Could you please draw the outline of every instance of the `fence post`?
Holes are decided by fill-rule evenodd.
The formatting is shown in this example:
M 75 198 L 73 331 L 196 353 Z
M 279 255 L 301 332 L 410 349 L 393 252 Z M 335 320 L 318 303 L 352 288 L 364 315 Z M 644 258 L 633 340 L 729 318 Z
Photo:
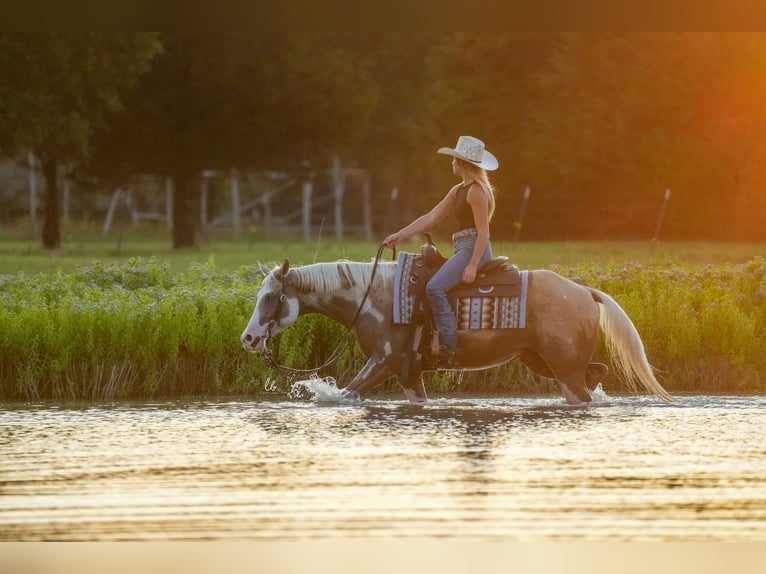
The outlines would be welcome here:
M 270 195 L 267 194 L 263 196 L 261 203 L 263 207 L 263 217 L 264 225 L 267 235 L 271 237 L 272 229 L 272 204 Z
M 68 176 L 65 175 L 63 179 L 62 186 L 62 196 L 62 218 L 65 223 L 69 223 L 70 219 L 71 193 L 71 181 Z
M 32 231 L 33 235 L 37 233 L 37 206 L 38 202 L 35 155 L 29 151 L 28 156 L 29 170 L 28 175 L 29 197 L 29 209 Z
M 238 171 L 232 168 L 230 176 L 230 184 L 232 208 L 232 222 L 235 233 L 239 235 L 241 231 L 241 212 L 240 191 Z
M 333 158 L 333 167 L 332 171 L 333 183 L 334 205 L 334 219 L 336 239 L 340 241 L 343 239 L 344 234 L 343 211 L 343 200 L 345 189 L 345 177 L 343 172 L 338 154 L 336 153 Z
M 311 225 L 313 182 L 309 177 L 302 183 L 302 216 L 303 238 L 305 243 L 311 243 Z
M 660 233 L 666 212 L 667 206 L 670 199 L 671 191 L 669 187 L 665 192 L 664 198 L 658 218 L 657 223 L 652 241 L 651 249 L 652 253 L 655 245 L 659 238 Z
M 165 183 L 166 207 L 166 225 L 168 230 L 172 232 L 173 226 L 173 190 L 174 186 L 172 177 L 167 177 Z
M 363 178 L 362 187 L 363 203 L 364 231 L 364 236 L 367 241 L 373 241 L 372 217 L 370 181 L 368 172 L 364 169 L 362 177 Z
M 211 172 L 203 172 L 201 179 L 200 196 L 200 224 L 202 229 L 205 230 L 208 222 L 208 182 L 209 184 L 208 175 Z
M 113 220 L 114 215 L 118 204 L 122 198 L 123 193 L 122 188 L 118 188 L 113 194 L 113 195 L 108 208 L 102 232 L 103 236 L 107 236 L 110 230 Z
M 515 229 L 513 244 L 514 248 L 516 244 L 519 241 L 525 215 L 526 207 L 531 194 L 531 190 L 529 186 L 527 186 L 524 193 L 521 206 L 519 215 L 518 220 L 514 221 L 513 225 Z

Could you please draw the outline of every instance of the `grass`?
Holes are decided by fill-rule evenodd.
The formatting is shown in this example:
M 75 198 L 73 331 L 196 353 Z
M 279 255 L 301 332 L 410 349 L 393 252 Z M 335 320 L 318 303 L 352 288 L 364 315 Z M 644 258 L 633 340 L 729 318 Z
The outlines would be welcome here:
M 308 245 L 296 238 L 269 238 L 249 229 L 239 237 L 219 231 L 215 237 L 201 238 L 196 249 L 173 251 L 164 225 L 136 228 L 125 226 L 112 231 L 108 237 L 103 236 L 98 226 L 81 224 L 64 227 L 62 248 L 54 253 L 43 250 L 38 237 L 31 238 L 26 229 L 0 227 L 0 274 L 23 272 L 28 274 L 40 272 L 71 271 L 94 262 L 123 262 L 133 257 L 154 257 L 168 264 L 173 271 L 186 271 L 192 263 L 201 264 L 213 261 L 217 269 L 223 272 L 234 271 L 243 265 L 278 262 L 288 257 L 294 265 L 339 259 L 368 260 L 376 254 L 378 243 L 352 239 L 340 242 L 328 236 L 321 236 Z M 639 241 L 605 242 L 522 242 L 518 244 L 496 241 L 492 244 L 496 255 L 507 255 L 522 268 L 541 268 L 557 265 L 571 266 L 586 263 L 599 264 L 646 263 L 664 261 L 696 265 L 744 262 L 757 256 L 766 257 L 766 243 L 662 242 Z M 416 251 L 422 241 L 418 239 L 401 246 L 405 250 Z M 451 247 L 448 239 L 437 241 L 446 254 Z M 387 251 L 384 256 L 390 258 L 391 252 Z
M 277 262 L 287 257 L 296 265 L 336 259 L 370 260 L 378 248 L 372 242 L 323 240 L 308 245 L 298 241 L 263 241 L 255 236 L 204 243 L 198 249 L 172 252 L 164 235 L 124 233 L 117 252 L 116 243 L 91 236 L 79 241 L 71 236 L 58 254 L 49 254 L 7 232 L 0 237 L 0 400 L 91 400 L 260 394 L 267 379 L 278 381 L 282 392 L 290 386 L 258 358 L 242 351 L 237 338 L 251 314 L 260 280 L 254 262 Z M 630 315 L 643 338 L 651 362 L 660 368 L 660 379 L 670 392 L 763 392 L 766 379 L 766 266 L 762 244 L 659 243 L 571 243 L 495 244 L 495 254 L 506 254 L 523 268 L 549 267 L 610 293 Z M 324 317 L 309 315 L 275 338 L 273 348 L 282 363 L 301 369 L 321 363 L 343 337 L 343 328 Z M 466 375 L 459 380 L 442 374 L 429 381 L 430 391 L 516 394 L 557 391 L 550 382 L 530 376 L 516 363 L 498 369 Z M 327 374 L 345 385 L 364 363 L 359 352 L 351 348 Z M 606 387 L 613 392 L 620 388 L 620 381 L 608 380 Z M 416 251 L 418 241 L 401 247 Z

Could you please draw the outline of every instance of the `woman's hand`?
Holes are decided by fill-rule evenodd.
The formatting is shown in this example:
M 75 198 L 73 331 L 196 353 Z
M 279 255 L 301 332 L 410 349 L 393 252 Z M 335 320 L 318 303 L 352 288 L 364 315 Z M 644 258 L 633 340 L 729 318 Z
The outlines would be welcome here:
M 465 284 L 470 284 L 474 282 L 476 278 L 477 269 L 475 265 L 468 264 L 463 271 L 462 276 L 462 282 Z
M 383 243 L 384 247 L 388 248 L 393 249 L 403 240 L 399 232 L 391 234 L 384 239 Z

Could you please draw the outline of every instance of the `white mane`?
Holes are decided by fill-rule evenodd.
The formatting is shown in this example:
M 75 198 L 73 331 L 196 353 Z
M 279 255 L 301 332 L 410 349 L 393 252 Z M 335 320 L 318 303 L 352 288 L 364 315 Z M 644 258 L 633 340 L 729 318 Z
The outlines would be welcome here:
M 291 269 L 288 275 L 298 289 L 303 292 L 319 292 L 326 293 L 355 287 L 363 289 L 367 288 L 374 264 L 345 261 L 318 263 Z M 396 262 L 382 262 L 378 264 L 374 280 L 374 287 L 392 282 L 396 272 Z

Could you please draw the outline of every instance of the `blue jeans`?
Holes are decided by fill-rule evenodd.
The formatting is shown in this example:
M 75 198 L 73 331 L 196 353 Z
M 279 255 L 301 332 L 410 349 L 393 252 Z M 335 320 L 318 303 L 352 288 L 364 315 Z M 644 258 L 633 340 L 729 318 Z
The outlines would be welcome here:
M 469 236 L 457 240 L 454 245 L 454 255 L 444 263 L 427 284 L 426 290 L 434 320 L 435 326 L 440 335 L 440 345 L 446 346 L 450 351 L 455 352 L 457 345 L 457 322 L 454 312 L 447 298 L 447 292 L 462 282 L 462 274 L 471 259 L 476 241 L 476 236 Z M 491 245 L 489 241 L 477 267 L 477 271 L 492 259 Z

